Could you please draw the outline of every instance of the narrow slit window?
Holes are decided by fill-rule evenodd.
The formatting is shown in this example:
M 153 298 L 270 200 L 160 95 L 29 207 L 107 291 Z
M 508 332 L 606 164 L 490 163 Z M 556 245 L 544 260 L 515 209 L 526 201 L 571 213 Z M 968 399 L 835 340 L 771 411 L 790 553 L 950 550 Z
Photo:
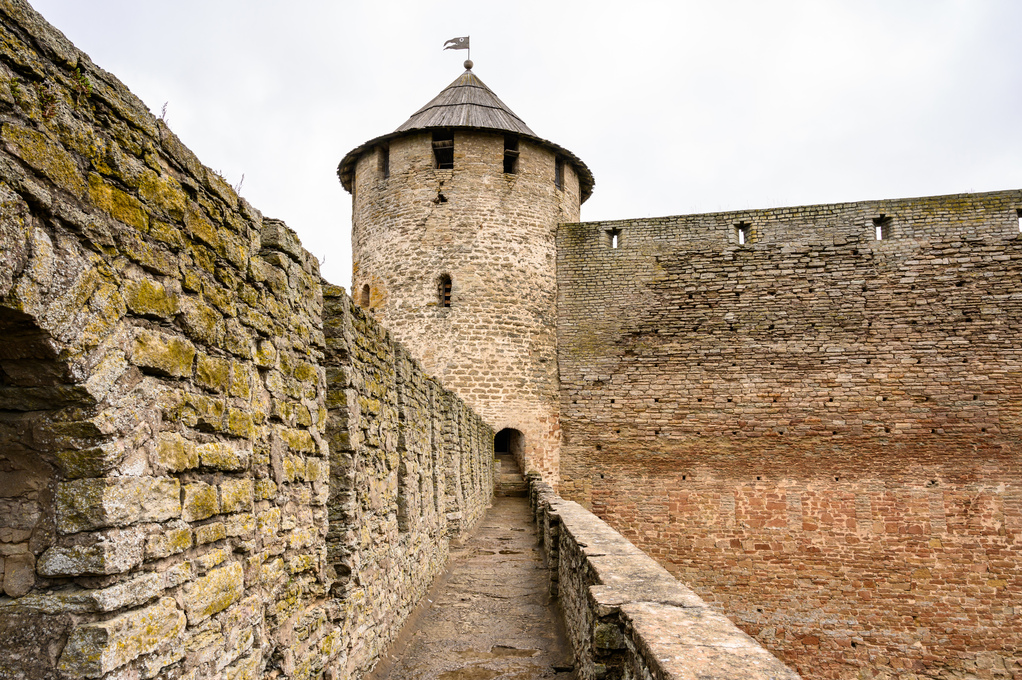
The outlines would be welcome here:
M 606 231 L 608 246 L 612 249 L 616 249 L 620 247 L 621 239 L 621 229 L 612 229 L 607 231 Z
M 557 189 L 563 190 L 564 186 L 564 160 L 558 157 L 555 161 L 555 173 L 554 182 Z
M 435 167 L 438 169 L 453 169 L 454 165 L 454 140 L 453 131 L 447 130 L 442 130 L 433 132 L 432 139 L 432 144 L 435 161 Z
M 1018 209 L 1016 210 L 1018 222 L 1019 232 L 1022 233 L 1022 209 Z
M 741 222 L 735 225 L 735 234 L 738 245 L 745 245 L 752 242 L 752 228 L 750 223 Z
M 370 287 L 368 284 L 364 284 L 361 291 L 360 302 L 360 306 L 363 308 L 369 308 L 370 304 Z
M 891 229 L 891 217 L 882 214 L 878 217 L 873 219 L 875 238 L 877 241 L 890 239 L 892 234 Z
M 378 163 L 378 167 L 381 177 L 386 180 L 390 175 L 390 170 L 389 147 L 385 146 L 379 147 Z
M 511 135 L 504 135 L 504 142 L 503 172 L 507 174 L 516 174 L 518 171 L 519 147 L 519 142 L 518 137 Z
M 451 307 L 452 289 L 452 281 L 450 275 L 445 274 L 440 277 L 438 288 L 439 300 L 440 306 L 446 308 Z

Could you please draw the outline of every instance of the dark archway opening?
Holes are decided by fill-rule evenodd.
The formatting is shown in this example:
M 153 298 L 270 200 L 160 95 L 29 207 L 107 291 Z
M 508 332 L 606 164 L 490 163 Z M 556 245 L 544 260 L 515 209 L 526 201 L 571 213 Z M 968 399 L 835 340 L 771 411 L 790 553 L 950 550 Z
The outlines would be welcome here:
M 518 429 L 506 428 L 498 432 L 494 437 L 494 453 L 496 461 L 495 492 L 496 496 L 508 496 L 523 497 L 527 496 L 527 487 L 521 475 L 524 468 L 524 436 Z
M 494 450 L 495 454 L 514 454 L 523 447 L 523 436 L 521 432 L 512 428 L 505 428 L 498 432 L 494 438 Z

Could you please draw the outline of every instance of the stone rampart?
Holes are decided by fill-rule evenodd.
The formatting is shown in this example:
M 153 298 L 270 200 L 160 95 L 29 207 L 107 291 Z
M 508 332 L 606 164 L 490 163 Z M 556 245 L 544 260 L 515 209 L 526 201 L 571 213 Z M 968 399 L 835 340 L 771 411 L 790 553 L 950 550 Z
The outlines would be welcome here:
M 484 511 L 492 489 L 492 429 L 424 374 L 403 350 L 334 288 L 322 284 L 317 263 L 282 222 L 262 217 L 112 76 L 96 66 L 22 1 L 0 0 L 0 610 L 0 678 L 349 678 L 369 667 L 446 557 L 449 537 L 467 528 Z
M 575 502 L 565 501 L 535 473 L 529 476 L 531 502 L 551 576 L 552 593 L 559 598 L 579 677 L 585 680 L 634 678 L 681 679 L 685 678 L 771 680 L 794 680 L 799 677 L 749 637 L 611 527 Z
M 1020 434 L 1022 430 L 1022 238 L 1019 231 L 1022 191 L 566 225 L 558 232 L 559 358 L 563 434 L 561 494 L 590 508 L 783 659 L 809 677 L 1009 677 L 1022 671 L 1022 602 Z M 737 243 L 740 227 L 749 242 Z

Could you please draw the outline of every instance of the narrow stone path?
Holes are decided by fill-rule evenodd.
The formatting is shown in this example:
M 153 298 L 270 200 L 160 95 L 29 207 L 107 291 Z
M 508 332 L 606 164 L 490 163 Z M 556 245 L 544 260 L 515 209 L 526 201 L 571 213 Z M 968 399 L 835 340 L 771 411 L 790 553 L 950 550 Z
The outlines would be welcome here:
M 549 581 L 525 493 L 526 486 L 511 456 L 497 456 L 501 466 L 497 476 L 497 497 L 475 531 L 459 546 L 452 546 L 451 567 L 428 596 L 432 603 L 399 638 L 391 658 L 384 659 L 370 680 L 522 680 L 546 678 L 573 679 L 570 650 L 564 636 L 562 620 L 549 594 Z

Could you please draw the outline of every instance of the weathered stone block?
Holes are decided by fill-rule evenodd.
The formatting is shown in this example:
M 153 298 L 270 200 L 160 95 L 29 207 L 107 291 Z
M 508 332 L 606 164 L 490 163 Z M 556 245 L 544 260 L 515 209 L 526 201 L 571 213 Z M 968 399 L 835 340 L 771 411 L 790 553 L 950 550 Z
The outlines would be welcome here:
M 142 232 L 148 231 L 149 225 L 149 217 L 144 205 L 137 199 L 106 182 L 99 174 L 91 173 L 88 178 L 88 185 L 89 197 L 95 205 L 108 213 L 113 218 Z
M 88 678 L 97 678 L 131 661 L 141 655 L 154 652 L 165 646 L 170 646 L 184 631 L 186 623 L 185 617 L 172 598 L 164 598 L 155 605 L 123 614 L 108 621 L 82 625 L 73 630 L 59 661 L 59 670 Z
M 197 447 L 202 466 L 219 470 L 230 471 L 241 471 L 247 469 L 251 453 L 228 444 L 220 442 L 211 442 Z
M 192 545 L 192 535 L 191 528 L 182 522 L 178 522 L 174 525 L 168 526 L 164 531 L 148 536 L 146 540 L 145 553 L 147 559 L 161 558 L 184 551 Z
M 84 479 L 59 484 L 56 497 L 57 525 L 59 531 L 64 534 L 115 526 L 124 526 L 139 522 L 160 521 L 180 516 L 180 484 L 175 478 L 123 477 L 119 478 Z
M 221 512 L 226 514 L 251 509 L 254 497 L 254 485 L 252 479 L 230 479 L 220 484 Z
M 158 448 L 159 464 L 170 472 L 178 472 L 197 467 L 199 463 L 199 456 L 194 443 L 175 433 L 161 433 Z
M 79 198 L 84 195 L 86 187 L 80 170 L 72 157 L 58 144 L 40 132 L 8 123 L 3 125 L 0 135 L 5 143 L 24 161 L 42 173 L 60 187 Z
M 230 363 L 226 360 L 213 357 L 200 352 L 197 357 L 195 377 L 196 383 L 218 393 L 226 393 L 229 387 L 230 373 Z
M 234 562 L 228 565 L 214 570 L 205 576 L 183 587 L 183 601 L 189 625 L 196 625 L 240 599 L 243 593 L 243 569 L 241 563 Z
M 38 574 L 49 577 L 70 577 L 88 574 L 113 574 L 127 572 L 141 563 L 144 555 L 145 531 L 140 527 L 132 527 L 127 529 L 111 529 L 75 538 L 84 538 L 88 541 L 80 545 L 64 546 L 55 546 L 48 549 L 40 556 L 37 566 Z
M 35 581 L 35 556 L 29 553 L 8 556 L 3 559 L 2 584 L 4 593 L 10 597 L 16 598 L 24 595 L 32 589 Z
M 131 359 L 134 364 L 153 373 L 174 377 L 186 377 L 192 375 L 192 366 L 196 352 L 194 347 L 188 340 L 145 329 L 138 329 L 132 342 Z
M 178 311 L 178 299 L 176 294 L 167 291 L 161 283 L 148 279 L 128 282 L 125 287 L 124 298 L 128 309 L 138 315 L 156 317 L 165 319 L 172 318 Z
M 68 613 L 109 612 L 143 605 L 161 595 L 165 589 L 165 580 L 163 575 L 155 573 L 145 573 L 128 581 L 104 588 L 56 591 L 50 594 L 32 594 L 20 600 L 19 605 L 50 614 Z
M 214 542 L 226 538 L 226 528 L 223 522 L 213 522 L 213 523 L 197 527 L 194 532 L 196 545 L 202 545 Z
M 202 482 L 197 482 L 184 485 L 181 518 L 188 523 L 208 518 L 220 512 L 220 504 L 216 487 Z

